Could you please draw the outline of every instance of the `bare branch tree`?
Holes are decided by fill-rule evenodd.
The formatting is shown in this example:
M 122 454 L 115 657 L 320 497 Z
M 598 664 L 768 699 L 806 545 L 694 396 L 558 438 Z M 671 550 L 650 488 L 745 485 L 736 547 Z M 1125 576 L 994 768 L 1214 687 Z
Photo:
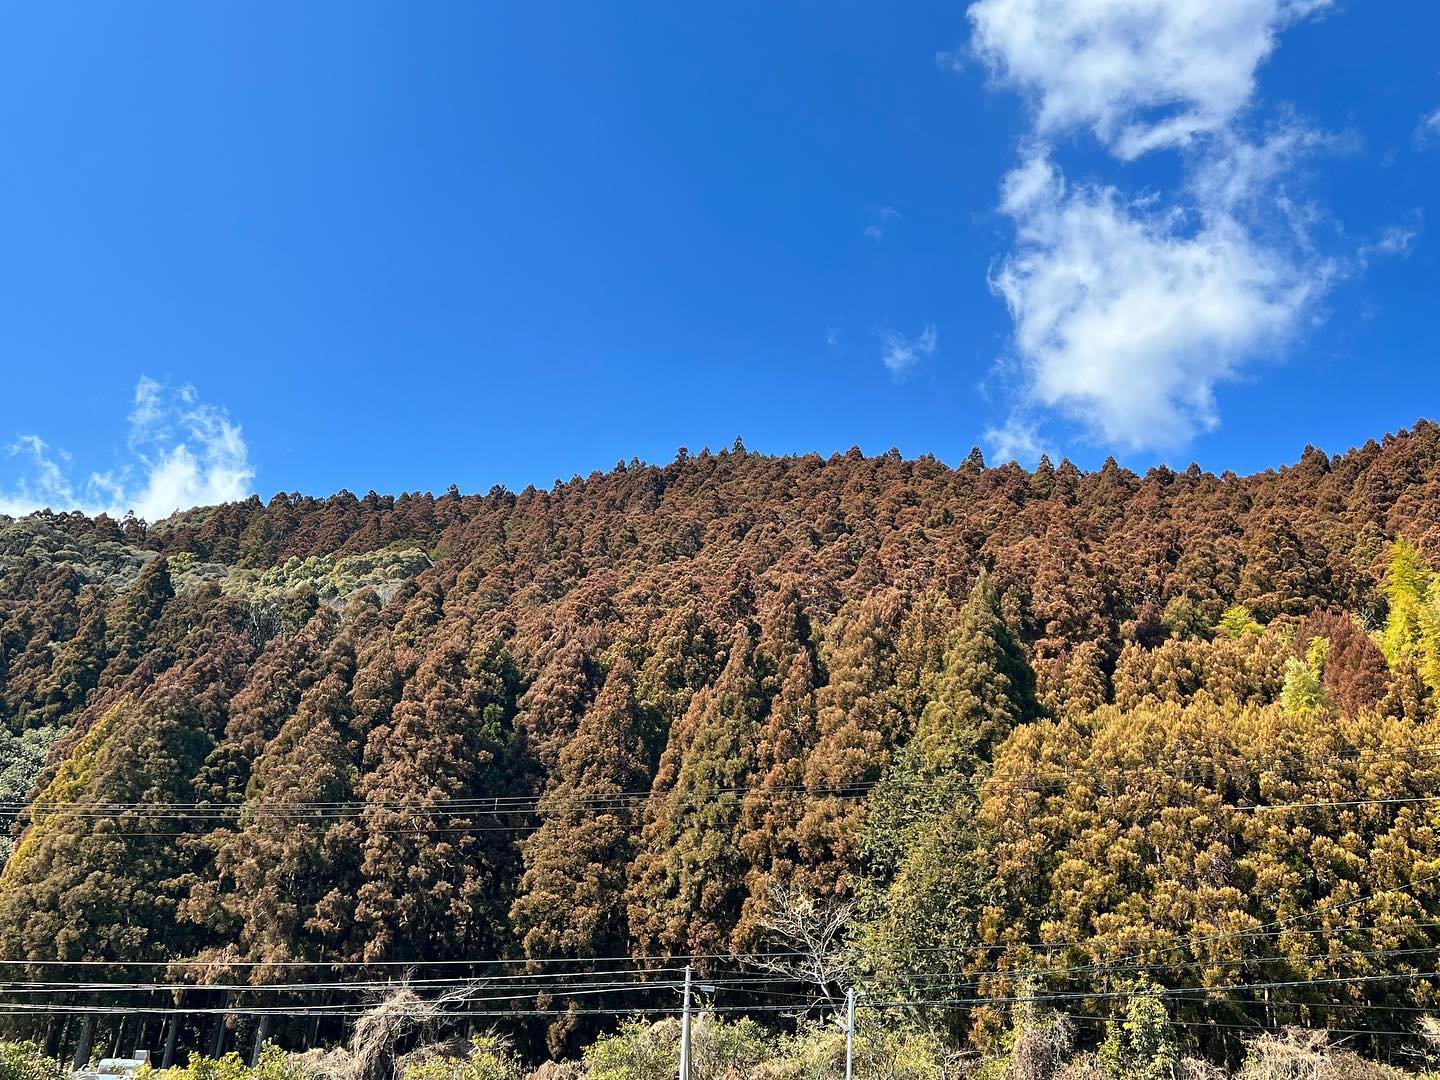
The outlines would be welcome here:
M 762 968 L 815 987 L 822 1000 L 838 1003 L 843 997 L 843 988 L 851 982 L 844 956 L 844 940 L 856 910 L 852 902 L 829 896 L 817 897 L 784 883 L 771 886 L 765 911 L 758 921 L 777 950 L 772 954 L 754 957 L 755 963 Z

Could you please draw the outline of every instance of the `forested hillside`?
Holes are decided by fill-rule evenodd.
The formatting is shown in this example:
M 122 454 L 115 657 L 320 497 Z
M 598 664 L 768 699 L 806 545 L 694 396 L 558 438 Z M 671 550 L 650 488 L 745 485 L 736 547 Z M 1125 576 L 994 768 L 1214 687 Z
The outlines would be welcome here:
M 887 455 L 781 458 L 734 449 L 679 456 L 663 468 L 635 462 L 543 491 L 254 500 L 144 523 L 50 513 L 0 521 L 0 858 L 0 957 L 30 978 L 273 984 L 300 962 L 412 965 L 512 959 L 519 974 L 565 959 L 694 957 L 701 970 L 735 971 L 732 954 L 773 953 L 776 897 L 853 900 L 847 969 L 880 999 L 929 1002 L 957 1041 L 984 1046 L 1002 1037 L 1018 993 L 1066 993 L 1080 1018 L 1111 1016 L 1117 996 L 1139 983 L 1168 990 L 1171 1017 L 1214 1048 L 1236 1024 L 1401 1031 L 1436 1000 L 1440 909 L 1440 748 L 1433 696 L 1440 683 L 1440 599 L 1426 567 L 1440 567 L 1440 426 L 1427 423 L 1336 457 L 1308 447 L 1295 466 L 1251 476 L 1042 463 L 1035 471 Z M 511 1025 L 528 1046 L 566 1051 L 603 1024 L 576 999 L 537 991 Z

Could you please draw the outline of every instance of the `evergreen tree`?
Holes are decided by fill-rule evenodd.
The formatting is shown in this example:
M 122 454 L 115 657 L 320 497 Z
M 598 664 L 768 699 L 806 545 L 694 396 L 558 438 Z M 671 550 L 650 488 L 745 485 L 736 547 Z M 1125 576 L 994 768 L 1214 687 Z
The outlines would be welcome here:
M 1324 637 L 1314 637 L 1304 658 L 1290 657 L 1287 661 L 1285 681 L 1280 696 L 1281 705 L 1289 711 L 1296 713 L 1312 713 L 1328 701 L 1322 679 L 1329 643 Z
M 767 706 L 751 628 L 742 625 L 729 650 L 727 662 L 715 684 L 695 695 L 685 718 L 673 729 L 645 814 L 641 851 L 632 870 L 628 899 L 630 930 L 644 951 L 711 953 L 727 949 L 746 894 L 747 861 L 740 848 L 742 789 L 754 770 L 754 742 Z
M 1179 1045 L 1162 998 L 1156 987 L 1142 985 L 1126 994 L 1124 1017 L 1108 1023 L 1106 1036 L 1097 1054 L 1102 1067 L 1113 1080 L 1173 1080 L 1180 1061 Z
M 1382 638 L 1382 649 L 1387 660 L 1392 666 L 1404 659 L 1418 657 L 1423 653 L 1430 606 L 1429 594 L 1431 575 L 1413 546 L 1404 537 L 1396 537 L 1384 585 L 1388 608 L 1387 618 Z
M 354 955 L 354 895 L 358 884 L 360 834 L 358 822 L 349 816 L 320 813 L 312 807 L 353 804 L 359 771 L 359 748 L 350 733 L 351 709 L 344 674 L 330 674 L 304 694 L 296 711 L 256 761 L 237 831 L 216 832 L 211 842 L 215 850 L 214 864 L 181 909 L 186 918 L 224 933 L 226 956 L 271 963 Z M 270 981 L 276 973 L 261 967 L 251 972 L 258 981 Z
M 818 695 L 818 742 L 805 761 L 804 784 L 812 794 L 796 832 L 807 876 L 815 893 L 838 892 L 848 887 L 847 877 L 855 864 L 856 845 L 864 823 L 864 803 L 856 797 L 872 787 L 883 773 L 892 746 L 914 723 L 915 717 L 905 717 L 906 704 L 900 685 L 901 627 L 906 615 L 901 595 L 888 589 L 870 596 L 836 618 L 826 661 L 829 679 Z
M 91 691 L 97 687 L 111 653 L 107 641 L 106 611 L 98 590 L 91 589 L 82 594 L 80 623 L 76 634 L 60 647 L 44 690 L 44 711 L 46 718 L 52 721 L 83 708 Z
M 472 647 L 469 628 L 463 622 L 434 644 L 395 709 L 391 723 L 371 730 L 365 753 L 366 772 L 358 790 L 367 807 L 363 818 L 362 875 L 354 916 L 365 936 L 364 955 L 375 960 L 495 956 L 505 941 L 508 909 L 517 867 L 504 826 L 518 824 L 510 814 L 476 816 L 469 810 L 475 801 L 517 793 L 511 752 L 518 676 L 504 643 L 491 637 Z
M 548 646 L 538 674 L 519 701 L 516 727 L 524 735 L 529 752 L 535 755 L 542 773 L 551 774 L 557 769 L 559 756 L 572 738 L 585 707 L 595 693 L 600 675 L 591 650 L 578 636 L 570 636 L 556 646 Z
M 621 659 L 612 667 L 596 700 L 584 713 L 573 738 L 561 749 L 555 781 L 538 804 L 539 828 L 521 844 L 524 871 L 510 916 L 525 954 L 534 957 L 568 956 L 579 958 L 622 954 L 629 945 L 624 898 L 626 870 L 635 854 L 637 813 L 634 793 L 647 783 L 643 735 L 635 693 L 635 673 L 628 660 Z
M 991 874 L 978 855 L 985 845 L 977 824 L 978 782 L 987 774 L 991 750 L 1012 730 L 1034 719 L 1039 713 L 1033 672 L 1001 616 L 997 596 L 983 573 L 973 588 L 946 646 L 945 662 L 911 744 L 898 756 L 872 797 L 863 848 L 867 876 L 862 886 L 865 952 L 883 981 L 926 966 L 926 958 L 948 964 L 947 950 L 962 950 L 975 942 L 982 903 Z
M 167 559 L 162 556 L 147 563 L 138 576 L 114 604 L 111 612 L 104 620 L 106 627 L 106 651 L 112 658 L 105 672 L 104 680 L 113 684 L 133 670 L 140 658 L 150 646 L 149 634 L 158 621 L 166 605 L 175 595 Z
M 79 740 L 31 807 L 32 822 L 0 874 L 0 947 L 9 958 L 131 961 L 165 959 L 193 951 L 205 941 L 204 929 L 180 924 L 175 916 L 191 879 L 204 866 L 198 842 L 202 823 L 167 807 L 194 801 L 193 778 L 223 728 L 225 707 L 243 669 L 244 645 L 237 639 L 222 641 L 191 670 L 172 669 L 140 704 L 126 696 L 107 709 Z
M 723 663 L 724 652 L 714 626 L 707 622 L 695 605 L 688 603 L 678 607 L 651 632 L 652 648 L 639 667 L 636 679 L 636 692 L 646 737 L 647 761 L 652 767 L 657 766 L 672 727 L 684 717 L 697 691 L 715 680 Z
M 1322 638 L 1329 643 L 1321 675 L 1326 693 L 1346 718 L 1354 719 L 1362 709 L 1374 709 L 1386 694 L 1390 676 L 1389 667 L 1380 648 L 1354 615 L 1342 612 L 1330 612 L 1311 615 L 1296 632 L 1296 640 L 1307 641 Z
M 750 865 L 746 877 L 748 892 L 743 916 L 733 938 L 736 948 L 749 948 L 759 932 L 755 921 L 765 909 L 773 886 L 790 881 L 806 861 L 801 851 L 798 830 L 808 804 L 805 789 L 807 763 L 817 743 L 816 692 L 819 662 L 809 619 L 797 589 L 792 582 L 779 591 L 763 626 L 755 657 L 763 717 L 757 726 L 752 752 L 754 765 L 742 802 L 739 846 Z
M 1021 648 L 1000 614 L 998 599 L 987 577 L 982 574 L 960 612 L 958 625 L 947 644 L 944 669 L 921 716 L 915 737 L 921 762 L 929 774 L 939 777 L 961 772 L 969 776 L 988 759 L 990 748 L 1018 725 L 1036 717 L 1035 676 Z
M 1255 620 L 1254 614 L 1249 607 L 1242 605 L 1234 605 L 1224 610 L 1216 627 L 1219 633 L 1231 639 L 1238 639 L 1249 635 L 1257 636 L 1264 633 L 1264 626 Z

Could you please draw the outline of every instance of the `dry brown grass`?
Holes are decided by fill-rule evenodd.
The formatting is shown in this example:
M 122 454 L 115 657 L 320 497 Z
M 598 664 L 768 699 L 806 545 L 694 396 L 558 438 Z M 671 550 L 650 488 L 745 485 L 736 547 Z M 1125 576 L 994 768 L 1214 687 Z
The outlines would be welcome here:
M 1009 1080 L 1055 1080 L 1074 1046 L 1075 1023 L 1067 1017 L 1060 1016 L 1042 1024 L 1027 1024 L 1017 1034 L 1011 1055 L 1011 1063 L 1008 1072 Z
M 1332 1047 L 1326 1032 L 1291 1028 L 1280 1033 L 1262 1035 L 1251 1043 L 1238 1080 L 1399 1080 L 1412 1074 L 1367 1060 L 1354 1053 Z
M 396 1080 L 402 1070 L 396 1052 L 403 1043 L 422 1039 L 431 1034 L 448 1011 L 468 998 L 476 989 L 472 986 L 462 986 L 434 998 L 423 998 L 407 985 L 401 985 L 364 1013 L 356 1023 L 348 1049 L 350 1070 L 346 1080 Z

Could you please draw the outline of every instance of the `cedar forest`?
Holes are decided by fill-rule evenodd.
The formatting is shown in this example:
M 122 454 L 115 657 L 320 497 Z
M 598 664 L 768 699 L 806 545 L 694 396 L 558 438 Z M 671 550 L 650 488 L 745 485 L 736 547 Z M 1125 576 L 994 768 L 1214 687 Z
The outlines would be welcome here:
M 1427 422 L 1334 457 L 1308 447 L 1295 465 L 1251 476 L 1052 464 L 986 466 L 978 451 L 954 469 L 928 456 L 771 457 L 736 446 L 512 493 L 260 499 L 181 513 L 157 523 L 48 512 L 0 523 L 0 956 L 18 978 L 78 980 L 94 976 L 189 985 L 169 999 L 196 1008 L 194 1042 L 244 984 L 273 986 L 306 962 L 435 977 L 445 961 L 594 975 L 618 960 L 666 971 L 690 957 L 703 977 L 776 952 L 775 897 L 846 906 L 843 970 L 873 998 L 932 1017 L 955 1048 L 1001 1045 L 1019 997 L 1058 994 L 1078 1021 L 1111 1017 L 1121 991 L 1158 990 L 1178 1031 L 1213 1060 L 1234 1059 L 1234 1031 L 1294 1023 L 1354 1031 L 1377 1054 L 1437 1001 L 1440 930 L 1440 582 L 1440 426 Z M 496 1022 L 526 1057 L 571 1056 L 615 1021 L 542 987 Z M 745 997 L 765 1024 L 790 1022 L 757 1006 L 822 993 L 798 976 Z M 280 1017 L 270 1031 L 282 1043 L 341 1037 L 338 1022 Z M 7 1011 L 0 1022 L 14 1036 L 59 1039 L 43 1019 Z M 674 1009 L 669 987 L 626 1003 Z M 287 1007 L 302 998 L 279 988 L 259 999 Z

